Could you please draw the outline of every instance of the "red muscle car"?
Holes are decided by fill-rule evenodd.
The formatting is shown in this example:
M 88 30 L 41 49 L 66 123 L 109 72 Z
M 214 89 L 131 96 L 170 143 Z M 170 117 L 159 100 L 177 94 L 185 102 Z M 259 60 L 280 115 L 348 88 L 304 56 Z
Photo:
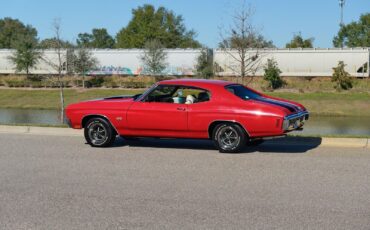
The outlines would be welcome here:
M 69 126 L 76 129 L 84 128 L 84 134 L 87 142 L 93 147 L 104 147 L 112 145 L 118 134 L 124 138 L 141 137 L 180 138 L 189 138 L 212 139 L 220 152 L 238 152 L 246 145 L 256 145 L 261 143 L 264 139 L 283 136 L 289 131 L 302 129 L 304 123 L 308 118 L 309 114 L 305 107 L 298 103 L 265 95 L 245 86 L 225 81 L 213 80 L 182 79 L 161 81 L 150 88 L 145 93 L 133 96 L 119 96 L 87 101 L 69 105 L 66 110 Z

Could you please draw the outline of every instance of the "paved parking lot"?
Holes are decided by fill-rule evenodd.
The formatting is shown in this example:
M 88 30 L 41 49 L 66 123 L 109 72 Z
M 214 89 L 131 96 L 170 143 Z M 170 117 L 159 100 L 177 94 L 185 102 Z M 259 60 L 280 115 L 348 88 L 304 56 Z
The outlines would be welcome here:
M 2 133 L 0 137 L 0 229 L 370 229 L 370 150 L 362 148 L 338 148 L 318 147 L 314 142 L 309 145 L 298 145 L 293 142 L 288 143 L 270 142 L 256 148 L 247 149 L 244 153 L 231 155 L 218 153 L 209 141 L 147 139 L 140 142 L 136 141 L 124 142 L 121 138 L 113 148 L 90 148 L 81 137 L 68 137 Z

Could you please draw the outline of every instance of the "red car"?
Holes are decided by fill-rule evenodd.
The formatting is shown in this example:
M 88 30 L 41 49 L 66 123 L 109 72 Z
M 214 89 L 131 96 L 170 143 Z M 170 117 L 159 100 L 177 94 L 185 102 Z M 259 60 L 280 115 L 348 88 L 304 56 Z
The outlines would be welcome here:
M 120 96 L 88 101 L 69 105 L 66 110 L 69 126 L 76 129 L 84 128 L 84 134 L 87 142 L 93 147 L 104 147 L 112 145 L 118 134 L 124 138 L 139 137 L 182 138 L 189 138 L 212 139 L 220 152 L 238 152 L 246 145 L 256 145 L 268 138 L 284 136 L 288 131 L 302 129 L 304 121 L 308 119 L 309 114 L 305 107 L 298 103 L 265 95 L 242 85 L 225 81 L 211 80 L 179 79 L 181 80 L 168 80 L 159 82 L 142 94 L 131 96 Z

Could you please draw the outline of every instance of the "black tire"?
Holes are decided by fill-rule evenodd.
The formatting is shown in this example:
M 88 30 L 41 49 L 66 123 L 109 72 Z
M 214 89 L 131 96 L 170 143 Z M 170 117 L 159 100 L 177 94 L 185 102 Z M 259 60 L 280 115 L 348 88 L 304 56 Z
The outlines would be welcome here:
M 94 117 L 87 121 L 87 122 L 84 129 L 84 135 L 87 142 L 89 144 L 93 147 L 106 147 L 111 146 L 114 142 L 116 138 L 116 133 L 112 126 L 111 125 L 106 119 L 99 117 Z
M 247 144 L 245 145 L 250 146 L 257 146 L 263 143 L 265 141 L 262 139 L 259 139 L 255 140 L 251 140 L 247 141 Z
M 212 138 L 216 147 L 218 148 L 219 152 L 224 153 L 236 153 L 241 151 L 245 146 L 245 144 L 247 140 L 247 136 L 244 131 L 243 128 L 236 124 L 230 123 L 223 123 L 216 126 L 213 131 Z

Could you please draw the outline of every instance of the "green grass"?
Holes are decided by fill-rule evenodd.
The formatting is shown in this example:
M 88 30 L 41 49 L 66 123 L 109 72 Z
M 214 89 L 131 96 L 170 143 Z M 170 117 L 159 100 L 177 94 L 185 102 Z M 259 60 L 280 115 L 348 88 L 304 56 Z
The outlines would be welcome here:
M 311 113 L 311 114 L 323 116 L 370 116 L 370 92 L 352 92 L 309 92 L 305 93 L 289 92 L 267 92 L 267 94 L 274 96 L 296 101 L 302 103 Z M 0 108 L 42 109 L 60 109 L 59 89 L 0 89 Z M 90 99 L 99 98 L 117 95 L 131 95 L 143 92 L 141 89 L 87 89 L 83 90 L 79 89 L 65 89 L 65 104 L 67 105 L 72 103 Z
M 0 89 L 0 108 L 10 108 L 33 109 L 60 109 L 60 103 L 59 90 L 57 89 L 38 90 L 16 89 Z M 117 95 L 132 95 L 143 92 L 142 90 L 126 89 L 88 89 L 84 90 L 68 89 L 64 89 L 65 99 L 65 105 L 81 101 L 86 100 L 97 98 L 107 97 Z
M 320 92 L 298 93 L 274 92 L 272 93 L 266 93 L 274 96 L 284 98 L 289 100 L 293 100 L 299 102 L 305 106 L 309 110 L 311 114 L 315 115 L 326 116 L 370 116 L 370 93 L 366 92 Z
M 284 98 L 292 100 L 330 100 L 343 101 L 350 100 L 348 101 L 357 100 L 370 100 L 370 93 L 364 92 L 357 93 L 355 92 L 318 92 L 300 93 L 278 92 L 269 92 L 265 94 L 267 94 L 273 96 Z

